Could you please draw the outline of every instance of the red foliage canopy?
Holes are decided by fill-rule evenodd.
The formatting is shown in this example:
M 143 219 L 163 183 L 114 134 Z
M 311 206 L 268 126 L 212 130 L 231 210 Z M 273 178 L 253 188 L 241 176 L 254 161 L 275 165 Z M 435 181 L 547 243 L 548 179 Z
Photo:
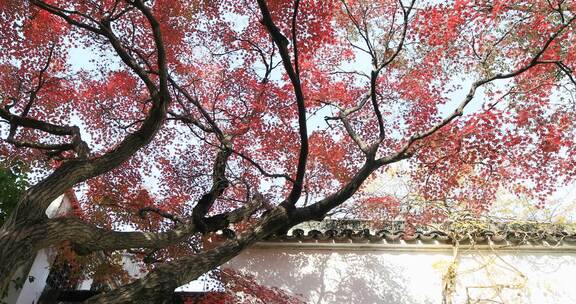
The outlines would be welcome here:
M 83 221 L 109 229 L 130 226 L 140 231 L 158 232 L 193 223 L 201 234 L 226 227 L 231 223 L 251 217 L 242 227 L 258 226 L 280 205 L 289 215 L 286 224 L 267 230 L 269 234 L 306 220 L 320 219 L 336 209 L 348 212 L 360 203 L 369 216 L 379 208 L 395 216 L 400 213 L 399 202 L 388 196 L 373 198 L 360 187 L 366 179 L 400 161 L 405 163 L 412 188 L 424 201 L 457 202 L 476 212 L 486 212 L 500 189 L 526 194 L 542 202 L 560 186 L 573 182 L 576 172 L 574 103 L 576 55 L 574 24 L 576 5 L 573 1 L 543 1 L 457 0 L 435 4 L 404 0 L 378 0 L 212 1 L 190 0 L 123 1 L 1 0 L 0 5 L 0 112 L 3 141 L 0 151 L 3 158 L 18 158 L 28 161 L 40 186 L 32 187 L 11 224 L 20 224 L 43 217 L 25 210 L 42 210 L 64 187 L 74 187 L 82 200 Z M 424 221 L 438 220 L 438 212 L 431 207 L 408 215 Z M 195 251 L 189 245 L 173 245 L 169 260 Z M 242 211 L 250 211 L 248 215 L 232 219 Z

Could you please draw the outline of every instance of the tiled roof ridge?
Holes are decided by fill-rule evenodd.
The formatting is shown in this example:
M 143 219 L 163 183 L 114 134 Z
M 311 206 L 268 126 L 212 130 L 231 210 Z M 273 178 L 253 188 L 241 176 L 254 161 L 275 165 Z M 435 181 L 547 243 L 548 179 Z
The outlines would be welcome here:
M 418 241 L 429 242 L 438 241 L 443 243 L 466 242 L 483 243 L 489 241 L 497 243 L 502 242 L 520 243 L 531 242 L 540 242 L 544 241 L 555 244 L 562 241 L 572 242 L 576 242 L 576 234 L 570 234 L 565 232 L 549 233 L 534 233 L 518 231 L 493 231 L 489 230 L 459 235 L 453 233 L 436 230 L 430 231 L 416 231 L 412 233 L 407 233 L 402 230 L 391 230 L 383 229 L 372 232 L 368 229 L 359 230 L 345 229 L 340 230 L 330 229 L 323 231 L 313 229 L 306 232 L 302 229 L 294 229 L 290 233 L 282 235 L 274 235 L 268 238 L 267 241 L 308 241 L 313 240 L 324 241 L 328 240 L 341 241 L 349 240 L 356 241 L 381 242 Z
M 320 222 L 307 222 L 294 227 L 284 234 L 278 235 L 272 235 L 264 240 L 264 242 L 275 242 L 298 243 L 306 242 L 365 243 L 404 243 L 453 244 L 457 243 L 464 244 L 507 244 L 520 245 L 529 243 L 534 244 L 550 245 L 571 244 L 576 245 L 576 225 L 567 224 L 521 221 L 495 221 L 489 222 L 473 221 L 447 222 L 437 226 L 430 225 L 407 230 L 403 222 L 396 221 L 378 225 L 385 228 L 374 228 L 374 222 L 362 220 L 346 220 L 330 219 Z M 234 230 L 226 229 L 219 233 L 225 239 L 235 238 Z
M 287 233 L 282 235 L 274 235 L 268 238 L 267 241 L 297 242 L 308 241 L 327 241 L 388 242 L 398 242 L 403 241 L 408 242 L 471 243 L 504 243 L 522 244 L 527 242 L 536 243 L 545 242 L 549 244 L 570 243 L 576 243 L 576 233 L 573 226 L 567 224 L 523 221 L 479 221 L 475 220 L 460 222 L 449 222 L 436 226 L 425 226 L 407 230 L 403 222 L 398 221 L 381 224 L 380 227 L 387 227 L 374 229 L 373 222 L 358 220 L 332 220 L 296 226 Z

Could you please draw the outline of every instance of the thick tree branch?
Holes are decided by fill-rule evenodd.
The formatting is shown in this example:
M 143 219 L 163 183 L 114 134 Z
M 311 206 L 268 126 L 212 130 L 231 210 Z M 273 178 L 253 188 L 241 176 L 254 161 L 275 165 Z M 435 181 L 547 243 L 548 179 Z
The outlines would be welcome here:
M 86 301 L 86 303 L 131 303 L 135 301 L 146 303 L 158 303 L 172 294 L 174 289 L 195 279 L 201 275 L 230 260 L 247 247 L 264 238 L 285 226 L 288 221 L 288 214 L 284 208 L 280 206 L 270 212 L 253 227 L 235 239 L 230 240 L 215 248 L 192 256 L 187 256 L 174 261 L 159 265 L 144 277 L 132 283 L 103 294 L 98 295 Z
M 385 139 L 385 130 L 383 118 L 377 100 L 377 83 L 378 73 L 375 69 L 371 72 L 370 83 L 370 99 L 377 119 L 379 131 L 379 141 L 376 143 L 378 144 Z
M 14 145 L 16 147 L 20 147 L 36 149 L 41 150 L 61 152 L 69 150 L 71 150 L 75 147 L 71 144 L 48 144 L 40 143 L 25 141 L 20 141 L 8 138 L 6 141 L 7 142 Z
M 220 230 L 226 228 L 230 224 L 237 223 L 248 218 L 249 217 L 262 207 L 267 205 L 265 198 L 261 194 L 257 193 L 243 206 L 232 211 L 216 215 L 203 219 L 208 231 L 215 231 Z
M 60 218 L 52 219 L 47 222 L 29 226 L 25 228 L 31 231 L 31 237 L 37 236 L 36 248 L 40 249 L 66 240 L 71 242 L 78 254 L 86 254 L 102 250 L 109 251 L 140 248 L 155 249 L 161 249 L 171 245 L 180 243 L 197 233 L 213 232 L 227 228 L 231 224 L 237 223 L 249 217 L 266 203 L 262 195 L 257 194 L 243 206 L 232 211 L 205 218 L 202 231 L 193 221 L 181 219 L 156 208 L 144 208 L 139 211 L 143 216 L 145 212 L 155 212 L 164 217 L 172 219 L 179 223 L 175 228 L 162 232 L 145 232 L 135 231 L 131 232 L 115 231 L 100 228 L 76 218 Z
M 273 40 L 277 46 L 283 62 L 284 67 L 291 81 L 295 94 L 298 111 L 298 119 L 300 142 L 300 150 L 295 181 L 292 186 L 292 189 L 286 200 L 282 204 L 289 209 L 294 206 L 300 197 L 302 192 L 305 174 L 309 148 L 306 118 L 306 112 L 305 101 L 298 71 L 293 68 L 288 49 L 289 40 L 281 33 L 279 28 L 275 25 L 265 0 L 257 0 L 262 16 L 262 22 L 270 34 Z M 293 26 L 293 50 L 297 49 L 295 34 L 296 29 Z M 293 21 L 297 18 L 298 1 L 296 0 Z M 297 55 L 297 51 L 295 51 L 296 61 L 298 60 Z M 296 67 L 299 66 L 295 62 Z
M 59 151 L 74 150 L 80 158 L 85 159 L 88 157 L 89 153 L 88 145 L 82 140 L 79 128 L 75 126 L 65 126 L 57 125 L 24 116 L 15 115 L 11 113 L 6 109 L 0 107 L 0 116 L 8 121 L 11 126 L 11 131 L 8 135 L 7 142 L 13 144 L 18 147 L 25 147 L 44 150 L 52 150 Z M 71 136 L 71 143 L 65 144 L 46 144 L 15 140 L 15 132 L 11 132 L 17 128 L 15 127 L 21 127 L 39 130 L 53 135 L 62 136 Z
M 12 114 L 7 110 L 0 107 L 0 117 L 6 119 L 10 124 L 14 124 L 22 127 L 40 130 L 50 134 L 62 136 L 63 135 L 67 135 L 72 136 L 76 131 L 77 127 L 67 126 L 62 126 L 53 124 L 39 120 L 35 119 Z
M 202 196 L 196 205 L 193 209 L 192 217 L 195 224 L 201 227 L 201 229 L 205 229 L 204 218 L 216 200 L 218 198 L 219 198 L 229 185 L 229 182 L 226 176 L 226 168 L 228 159 L 232 153 L 232 145 L 230 137 L 224 136 L 215 159 L 212 175 L 212 185 L 210 190 Z
M 160 74 L 159 88 L 122 46 L 111 30 L 109 20 L 102 20 L 99 25 L 100 29 L 89 26 L 82 26 L 63 11 L 40 1 L 32 0 L 32 4 L 52 14 L 61 17 L 73 26 L 78 26 L 108 39 L 124 63 L 142 79 L 149 90 L 153 102 L 146 118 L 139 129 L 129 135 L 115 148 L 101 156 L 93 159 L 69 161 L 60 166 L 50 175 L 29 190 L 5 225 L 11 225 L 16 222 L 23 223 L 31 219 L 35 221 L 45 219 L 44 211 L 50 202 L 76 184 L 106 172 L 116 167 L 132 156 L 138 150 L 150 142 L 162 124 L 166 116 L 167 107 L 170 100 L 167 84 L 167 66 L 160 28 L 148 9 L 139 0 L 133 3 L 146 16 L 151 26 L 156 47 Z M 37 129 L 59 133 L 69 133 L 69 129 L 44 123 L 26 118 L 15 118 L 10 117 L 19 121 L 23 126 L 28 125 Z
M 179 225 L 175 228 L 164 232 L 132 232 L 112 231 L 96 227 L 81 220 L 76 218 L 59 218 L 48 221 L 45 229 L 46 235 L 39 245 L 39 248 L 66 240 L 72 243 L 76 251 L 80 254 L 87 254 L 96 251 L 104 250 L 109 251 L 136 248 L 161 249 L 173 244 L 178 244 L 198 231 L 196 226 L 192 223 L 187 223 Z

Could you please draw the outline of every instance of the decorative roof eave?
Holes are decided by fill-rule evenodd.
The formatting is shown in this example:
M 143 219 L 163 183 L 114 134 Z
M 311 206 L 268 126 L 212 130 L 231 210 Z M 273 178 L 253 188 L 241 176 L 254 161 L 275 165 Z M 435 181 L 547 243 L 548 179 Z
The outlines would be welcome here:
M 279 250 L 285 251 L 290 250 L 304 251 L 307 250 L 326 250 L 333 251 L 337 250 L 348 251 L 374 251 L 417 252 L 452 252 L 455 244 L 438 242 L 423 242 L 419 241 L 413 242 L 407 242 L 403 240 L 391 243 L 385 242 L 340 242 L 332 241 L 328 242 L 316 241 L 315 242 L 309 241 L 302 242 L 290 241 L 278 241 L 269 239 L 258 243 L 251 247 L 252 249 Z M 458 249 L 467 250 L 471 249 L 483 251 L 514 252 L 533 252 L 576 253 L 576 244 L 569 244 L 565 243 L 555 244 L 551 244 L 546 242 L 538 243 L 512 244 L 507 242 L 503 242 L 499 244 L 473 244 L 469 243 L 459 244 Z
M 504 222 L 476 225 L 471 225 L 473 229 L 461 229 L 444 231 L 424 229 L 409 233 L 401 222 L 392 222 L 387 224 L 384 229 L 373 229 L 372 223 L 367 221 L 339 220 L 328 220 L 321 222 L 311 222 L 298 225 L 285 234 L 281 235 L 274 235 L 259 243 L 259 247 L 281 246 L 285 247 L 312 248 L 316 247 L 321 248 L 390 248 L 433 249 L 445 250 L 456 245 L 460 247 L 494 249 L 504 250 L 508 248 L 512 250 L 552 250 L 556 251 L 564 249 L 571 251 L 576 250 L 576 233 L 572 233 L 560 226 L 553 224 L 537 223 L 508 223 Z M 230 230 L 221 233 L 224 238 L 234 238 L 234 233 Z
M 418 247 L 422 248 L 439 247 L 452 248 L 456 243 L 461 247 L 482 247 L 498 249 L 508 248 L 515 249 L 527 249 L 540 248 L 548 250 L 554 250 L 560 247 L 573 247 L 576 251 L 576 235 L 572 235 L 560 233 L 556 234 L 533 234 L 510 231 L 504 233 L 488 231 L 482 233 L 463 236 L 457 239 L 442 231 L 420 232 L 407 234 L 403 231 L 397 231 L 381 230 L 373 233 L 366 229 L 358 231 L 346 229 L 340 231 L 334 230 L 321 231 L 317 230 L 311 230 L 307 232 L 301 229 L 296 229 L 285 235 L 274 235 L 263 242 L 277 245 L 282 244 L 289 244 L 302 247 L 313 245 L 323 247 L 329 246 L 336 247 L 353 247 L 364 246 L 378 248 L 389 248 L 406 246 L 413 248 Z

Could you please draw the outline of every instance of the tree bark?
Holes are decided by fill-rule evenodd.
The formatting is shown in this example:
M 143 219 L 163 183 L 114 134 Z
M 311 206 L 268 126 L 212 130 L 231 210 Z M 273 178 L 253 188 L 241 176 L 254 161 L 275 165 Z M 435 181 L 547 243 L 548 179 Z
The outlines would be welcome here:
M 36 245 L 44 239 L 45 231 L 37 226 L 20 227 L 10 226 L 0 228 L 0 298 L 8 291 L 9 285 L 18 270 L 33 260 L 38 249 Z
M 261 240 L 288 225 L 292 225 L 288 212 L 280 205 L 270 212 L 255 226 L 235 239 L 228 241 L 220 246 L 196 255 L 184 257 L 174 261 L 160 265 L 143 278 L 132 283 L 103 294 L 98 295 L 87 300 L 86 303 L 170 303 L 175 288 L 190 282 L 230 260 L 247 247 Z

